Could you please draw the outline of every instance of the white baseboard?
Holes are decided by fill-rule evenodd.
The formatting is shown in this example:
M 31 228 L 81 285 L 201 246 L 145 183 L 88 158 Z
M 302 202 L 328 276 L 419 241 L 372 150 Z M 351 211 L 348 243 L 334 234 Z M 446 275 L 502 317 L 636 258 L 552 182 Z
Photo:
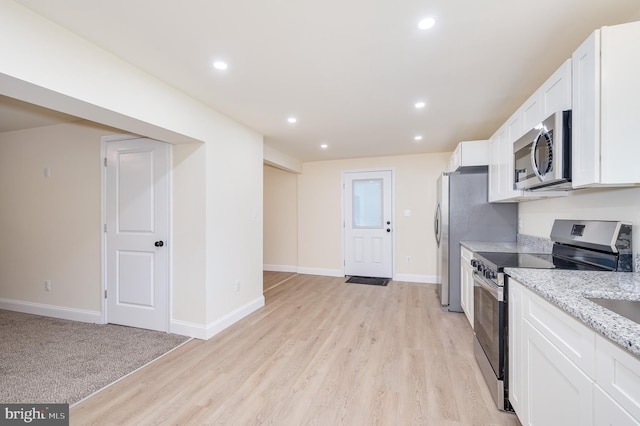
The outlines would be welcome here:
M 298 271 L 298 267 L 296 266 L 282 265 L 276 265 L 264 264 L 263 267 L 263 271 L 278 272 L 288 272 L 297 273 Z
M 428 275 L 404 274 L 396 274 L 394 278 L 395 281 L 401 281 L 419 283 L 423 283 L 434 284 L 438 283 L 438 276 Z
M 104 324 L 102 313 L 97 311 L 91 311 L 45 304 L 0 298 L 0 309 L 50 317 L 68 320 L 78 321 L 88 323 Z
M 303 267 L 298 267 L 297 271 L 299 274 L 316 275 L 324 276 L 339 277 L 344 277 L 344 274 L 342 270 L 336 269 L 309 268 Z
M 265 302 L 264 296 L 261 296 L 246 304 L 216 320 L 206 325 L 193 323 L 172 319 L 170 323 L 170 332 L 173 333 L 196 338 L 203 340 L 207 340 L 219 333 L 248 315 L 264 306 Z
M 169 332 L 171 333 L 195 338 L 203 340 L 207 339 L 206 334 L 207 336 L 206 326 L 200 324 L 194 323 L 178 320 L 173 319 L 170 321 Z

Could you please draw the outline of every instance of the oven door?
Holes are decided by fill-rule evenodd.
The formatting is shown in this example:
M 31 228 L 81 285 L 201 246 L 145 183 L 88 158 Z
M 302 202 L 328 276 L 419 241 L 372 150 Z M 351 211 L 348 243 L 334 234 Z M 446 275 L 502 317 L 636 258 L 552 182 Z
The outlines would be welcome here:
M 504 300 L 504 288 L 484 278 L 476 272 L 474 275 L 474 329 L 476 337 L 490 364 L 497 379 L 501 381 L 504 377 L 505 357 L 505 334 L 506 330 L 505 325 L 506 306 Z

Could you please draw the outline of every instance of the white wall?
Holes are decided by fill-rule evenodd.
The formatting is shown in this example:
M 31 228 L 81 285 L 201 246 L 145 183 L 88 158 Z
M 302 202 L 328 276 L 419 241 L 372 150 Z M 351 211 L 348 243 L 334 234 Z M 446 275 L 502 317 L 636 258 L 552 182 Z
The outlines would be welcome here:
M 238 126 L 217 129 L 216 138 L 207 143 L 206 172 L 206 214 L 207 256 L 206 260 L 207 274 L 207 323 L 209 329 L 219 331 L 235 316 L 241 317 L 240 313 L 251 311 L 264 305 L 262 277 L 263 251 L 263 137 Z M 239 291 L 235 290 L 239 282 Z
M 264 266 L 264 270 L 296 272 L 298 263 L 298 237 L 297 233 L 298 225 L 298 214 L 297 210 L 298 204 L 297 175 L 265 164 L 264 169 Z
M 375 168 L 391 168 L 395 170 L 395 222 L 394 229 L 396 241 L 395 253 L 397 261 L 395 279 L 422 282 L 436 282 L 436 245 L 433 233 L 433 216 L 437 200 L 436 185 L 437 176 L 445 170 L 451 153 L 429 154 L 355 159 L 303 163 L 303 172 L 298 178 L 298 256 L 299 268 L 302 272 L 332 275 L 339 275 L 342 270 L 342 171 Z M 411 216 L 407 217 L 403 215 L 404 210 L 411 210 Z M 411 264 L 404 261 L 408 255 L 412 258 Z
M 4 133 L 0 133 L 0 233 L 2 240 L 0 247 L 0 298 L 5 301 L 38 303 L 50 307 L 87 311 L 99 318 L 102 307 L 101 290 L 101 184 L 100 137 L 114 131 L 84 122 L 79 122 Z M 51 280 L 52 291 L 45 293 L 44 280 Z M 50 169 L 50 177 L 45 177 L 44 168 Z
M 204 143 L 198 147 L 194 145 L 176 146 L 174 157 L 176 172 L 173 183 L 174 203 L 173 241 L 174 262 L 172 266 L 174 307 L 172 330 L 185 334 L 208 337 L 265 303 L 262 294 L 262 171 L 263 138 L 163 82 L 10 0 L 5 0 L 0 6 L 0 93 L 133 133 L 172 143 Z M 242 281 L 241 292 L 233 291 L 237 279 Z
M 625 221 L 633 224 L 633 250 L 634 254 L 640 253 L 640 188 L 601 188 L 597 189 L 583 189 L 570 192 L 567 197 L 554 198 L 520 203 L 519 208 L 519 215 L 521 223 L 520 233 L 541 237 L 549 238 L 554 219 L 614 220 Z

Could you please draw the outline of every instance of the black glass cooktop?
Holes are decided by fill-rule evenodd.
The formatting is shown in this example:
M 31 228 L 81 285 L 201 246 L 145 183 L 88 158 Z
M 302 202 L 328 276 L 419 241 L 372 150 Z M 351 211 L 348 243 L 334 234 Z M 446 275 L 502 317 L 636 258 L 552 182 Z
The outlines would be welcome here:
M 609 256 L 604 256 L 601 254 L 589 252 L 576 252 L 572 250 L 565 256 L 553 254 L 527 253 L 485 252 L 475 252 L 476 258 L 483 261 L 494 269 L 501 271 L 505 268 L 523 268 L 546 269 L 581 270 L 613 270 L 610 268 L 613 261 Z
M 552 269 L 556 267 L 551 254 L 525 253 L 488 252 L 476 252 L 476 257 L 481 257 L 484 262 L 492 265 L 495 269 L 508 268 L 525 268 L 548 269 Z

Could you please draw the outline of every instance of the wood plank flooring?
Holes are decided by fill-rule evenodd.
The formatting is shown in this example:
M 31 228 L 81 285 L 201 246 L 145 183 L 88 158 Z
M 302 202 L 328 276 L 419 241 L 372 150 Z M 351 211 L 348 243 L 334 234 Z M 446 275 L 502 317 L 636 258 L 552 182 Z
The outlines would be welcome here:
M 287 272 L 263 271 L 263 293 L 294 277 L 297 273 Z
M 515 415 L 498 412 L 473 357 L 471 328 L 463 314 L 441 312 L 433 285 L 392 281 L 387 287 L 346 284 L 344 278 L 297 275 L 266 293 L 266 306 L 207 341 L 193 340 L 175 351 L 72 408 L 70 414 L 71 425 L 110 424 L 247 425 L 520 425 Z

